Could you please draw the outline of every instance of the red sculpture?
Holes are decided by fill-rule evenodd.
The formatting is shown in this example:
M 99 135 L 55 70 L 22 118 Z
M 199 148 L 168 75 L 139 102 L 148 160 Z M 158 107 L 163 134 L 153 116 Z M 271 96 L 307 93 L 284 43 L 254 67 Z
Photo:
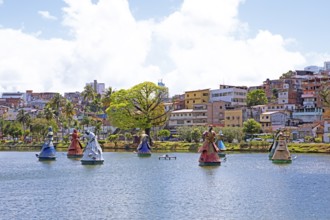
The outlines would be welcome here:
M 68 150 L 67 157 L 72 158 L 79 158 L 83 156 L 83 151 L 82 146 L 79 140 L 79 135 L 76 129 L 73 130 L 72 136 L 71 143 Z
M 220 165 L 220 158 L 218 155 L 219 148 L 216 146 L 215 141 L 216 134 L 213 130 L 213 126 L 209 126 L 209 130 L 204 132 L 203 135 L 203 137 L 204 141 L 202 146 L 199 150 L 199 151 L 201 154 L 199 160 L 199 165 L 202 166 L 216 166 Z

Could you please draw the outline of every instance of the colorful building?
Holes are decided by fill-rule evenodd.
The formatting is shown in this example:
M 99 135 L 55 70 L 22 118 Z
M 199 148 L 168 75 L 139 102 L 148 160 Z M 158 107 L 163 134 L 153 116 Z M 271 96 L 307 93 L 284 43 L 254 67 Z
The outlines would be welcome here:
M 209 89 L 205 89 L 203 90 L 199 90 L 189 91 L 185 92 L 185 108 L 188 109 L 193 109 L 193 106 L 197 104 L 207 104 L 209 101 L 210 91 Z

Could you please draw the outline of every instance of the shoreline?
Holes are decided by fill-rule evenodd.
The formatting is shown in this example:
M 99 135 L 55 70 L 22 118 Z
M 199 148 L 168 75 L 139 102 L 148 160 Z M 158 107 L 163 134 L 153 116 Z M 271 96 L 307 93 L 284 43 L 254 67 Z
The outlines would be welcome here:
M 152 149 L 152 151 L 157 152 L 197 152 L 202 143 L 175 142 L 154 142 Z M 330 144 L 318 143 L 289 143 L 288 146 L 290 153 L 315 153 L 330 154 Z M 237 144 L 226 144 L 226 152 L 254 152 L 267 153 L 271 144 L 263 142 L 261 143 L 247 144 L 249 143 Z M 19 143 L 15 144 L 0 144 L 0 151 L 38 151 L 41 149 L 42 143 L 34 144 L 28 144 Z M 117 143 L 117 146 L 113 143 L 100 143 L 101 147 L 104 152 L 122 151 L 126 152 L 135 151 L 137 147 L 137 144 Z M 66 152 L 68 148 L 69 144 L 58 143 L 54 143 L 56 146 L 56 150 L 60 152 Z

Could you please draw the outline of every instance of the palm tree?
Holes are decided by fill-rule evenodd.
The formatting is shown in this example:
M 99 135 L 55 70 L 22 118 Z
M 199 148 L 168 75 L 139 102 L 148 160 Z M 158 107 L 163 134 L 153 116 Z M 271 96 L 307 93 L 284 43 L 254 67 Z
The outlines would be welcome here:
M 98 95 L 92 100 L 91 104 L 91 108 L 92 112 L 95 112 L 96 113 L 100 111 L 101 109 L 102 111 L 102 104 L 100 95 Z
M 56 116 L 59 116 L 61 107 L 64 105 L 64 99 L 61 94 L 57 93 L 58 94 L 55 94 L 53 98 L 50 100 L 49 104 L 55 111 Z
M 91 123 L 91 120 L 89 116 L 84 116 L 81 122 L 81 125 L 83 125 L 83 129 L 84 131 L 84 126 L 85 124 L 88 128 Z
M 113 87 L 110 87 L 106 89 L 103 97 L 101 100 L 103 105 L 104 110 L 106 110 L 110 105 L 111 100 L 111 96 L 114 92 L 115 91 L 111 88 Z
M 94 130 L 95 134 L 99 137 L 99 134 L 102 129 L 102 121 L 96 121 Z
M 87 85 L 84 87 L 84 91 L 82 93 L 83 100 L 89 102 L 93 100 L 94 100 L 95 96 L 96 98 L 96 93 L 92 85 Z
M 26 125 L 28 125 L 31 119 L 30 115 L 26 113 L 25 113 L 24 109 L 20 109 L 22 110 L 19 110 L 18 115 L 17 113 L 16 119 L 18 122 L 22 124 L 23 131 L 23 135 L 25 132 Z
M 72 120 L 73 120 L 73 116 L 74 116 L 76 111 L 75 110 L 73 104 L 69 101 L 67 101 L 64 107 L 63 112 L 65 116 L 68 121 L 68 125 L 70 128 L 71 124 Z
M 47 121 L 50 121 L 55 118 L 55 112 L 50 106 L 46 105 L 44 109 L 44 116 Z

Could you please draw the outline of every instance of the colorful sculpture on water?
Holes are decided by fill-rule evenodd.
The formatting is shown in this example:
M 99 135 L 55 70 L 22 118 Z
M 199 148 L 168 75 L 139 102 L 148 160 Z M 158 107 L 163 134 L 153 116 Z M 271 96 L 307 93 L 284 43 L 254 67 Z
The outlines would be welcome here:
M 146 157 L 151 156 L 151 148 L 149 142 L 149 136 L 147 134 L 143 133 L 141 136 L 140 144 L 139 144 L 137 148 L 137 152 L 138 156 L 142 157 Z
M 275 149 L 271 149 L 271 154 L 273 150 L 273 153 L 271 160 L 275 163 L 291 163 L 292 161 L 291 155 L 288 149 L 287 144 L 286 138 L 282 131 L 280 131 L 276 137 L 276 141 L 275 139 L 276 145 L 273 145 L 273 148 Z
M 69 158 L 79 158 L 83 157 L 83 149 L 82 145 L 79 140 L 79 135 L 77 130 L 75 128 L 71 136 L 72 137 L 71 142 L 71 143 L 68 149 L 67 156 Z
M 36 155 L 39 159 L 39 161 L 54 160 L 56 160 L 56 151 L 53 142 L 53 132 L 52 127 L 50 127 L 48 128 L 48 132 L 46 138 L 46 139 L 39 154 L 36 154 Z
M 92 132 L 88 131 L 86 131 L 84 137 L 86 137 L 88 141 L 83 153 L 83 158 L 82 156 L 81 163 L 84 165 L 88 165 L 103 164 L 103 162 L 104 162 L 102 149 L 97 140 L 97 139 L 96 135 Z
M 213 126 L 209 126 L 209 130 L 208 130 L 203 133 L 203 137 L 204 141 L 202 146 L 199 150 L 199 151 L 201 154 L 199 160 L 199 165 L 202 166 L 219 166 L 221 163 L 220 158 L 218 155 L 219 148 L 216 146 L 215 141 L 216 134 L 213 130 Z
M 270 146 L 269 150 L 269 154 L 268 156 L 270 160 L 271 160 L 273 156 L 278 145 L 278 140 L 277 142 L 280 132 L 282 131 L 278 130 L 274 136 L 272 145 Z
M 222 142 L 223 138 L 223 135 L 221 131 L 220 130 L 219 137 L 220 137 L 218 141 L 218 149 L 219 147 L 218 155 L 220 158 L 223 157 L 227 156 L 226 155 L 225 150 L 226 152 L 226 147 L 223 141 Z

